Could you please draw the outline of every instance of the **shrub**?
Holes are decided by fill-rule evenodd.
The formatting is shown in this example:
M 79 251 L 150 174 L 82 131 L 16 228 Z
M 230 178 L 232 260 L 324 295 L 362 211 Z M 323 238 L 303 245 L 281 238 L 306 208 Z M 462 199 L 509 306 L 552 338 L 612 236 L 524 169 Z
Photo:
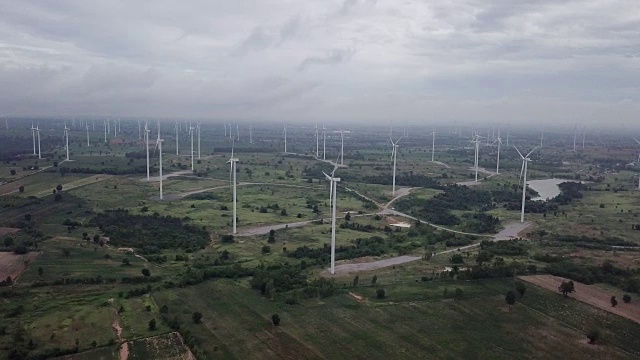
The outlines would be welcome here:
M 271 317 L 273 325 L 278 326 L 280 324 L 281 320 L 279 315 L 277 314 L 273 314 Z
M 631 296 L 628 294 L 624 294 L 623 297 L 623 302 L 626 303 L 630 303 L 631 301 Z
M 384 299 L 386 295 L 386 293 L 384 289 L 381 288 L 376 290 L 376 297 L 379 299 Z

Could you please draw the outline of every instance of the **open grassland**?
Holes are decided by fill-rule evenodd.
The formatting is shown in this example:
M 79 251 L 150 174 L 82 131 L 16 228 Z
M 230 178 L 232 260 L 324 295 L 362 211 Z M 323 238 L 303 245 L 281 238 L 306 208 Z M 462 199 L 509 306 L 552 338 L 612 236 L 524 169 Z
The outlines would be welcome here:
M 199 341 L 198 348 L 205 358 L 285 358 L 289 359 L 342 358 L 384 359 L 389 358 L 420 358 L 427 354 L 431 358 L 491 359 L 506 358 L 552 358 L 561 352 L 567 359 L 602 358 L 622 359 L 640 355 L 640 349 L 633 339 L 640 331 L 640 326 L 621 318 L 612 318 L 606 313 L 577 302 L 563 302 L 562 296 L 542 290 L 530 289 L 521 301 L 508 309 L 501 294 L 511 287 L 509 280 L 472 284 L 455 284 L 470 295 L 460 300 L 441 300 L 443 284 L 385 286 L 388 296 L 385 300 L 372 300 L 375 287 L 359 288 L 352 290 L 362 296 L 360 300 L 346 293 L 327 299 L 292 306 L 266 300 L 239 286 L 225 283 L 208 283 L 193 287 L 162 292 L 153 295 L 159 304 L 167 304 L 170 310 Z M 606 345 L 586 345 L 584 334 L 591 325 L 599 324 L 604 317 L 608 320 L 604 322 Z M 189 314 L 195 310 L 203 313 L 203 325 L 192 324 Z M 277 312 L 283 320 L 279 328 L 270 324 L 270 315 Z M 565 310 L 561 313 L 545 307 L 552 302 Z M 592 314 L 587 319 L 582 313 Z

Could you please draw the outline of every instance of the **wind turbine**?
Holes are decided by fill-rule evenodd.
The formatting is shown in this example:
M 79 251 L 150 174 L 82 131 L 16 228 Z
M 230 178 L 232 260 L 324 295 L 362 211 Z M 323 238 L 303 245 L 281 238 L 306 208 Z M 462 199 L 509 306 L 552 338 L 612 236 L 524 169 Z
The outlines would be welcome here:
M 236 164 L 240 159 L 233 157 L 233 143 L 232 145 L 232 152 L 231 157 L 228 162 L 230 165 L 230 170 L 232 174 L 233 192 L 233 234 L 236 234 L 237 224 L 237 195 L 236 172 Z
M 36 132 L 36 127 L 33 126 L 33 122 L 31 128 L 32 132 L 33 146 L 33 155 L 36 155 L 36 135 L 35 130 Z
M 326 128 L 324 124 L 323 127 L 323 160 L 326 160 Z
M 640 165 L 640 155 L 639 153 L 638 158 L 637 165 Z M 636 143 L 640 145 L 640 141 L 636 140 L 638 139 L 633 138 L 633 139 Z M 638 188 L 640 191 L 640 174 L 639 176 Z
M 252 132 L 253 128 L 251 124 L 249 126 L 249 143 L 252 144 L 253 144 Z
M 117 125 L 117 120 L 114 120 L 114 138 L 117 137 L 118 130 Z
M 38 148 L 38 158 L 41 159 L 41 143 L 40 132 L 39 125 L 40 124 L 36 125 L 36 130 L 35 128 L 37 138 Z
M 175 130 L 176 136 L 175 134 L 176 146 L 176 155 L 179 155 L 179 133 L 180 123 L 176 122 L 175 126 Z
M 336 221 L 336 217 L 337 189 L 337 183 L 341 179 L 334 177 L 334 173 L 337 168 L 335 168 L 330 176 L 323 172 L 325 176 L 330 182 L 330 206 L 332 206 L 332 218 L 331 241 L 331 258 L 330 273 L 333 275 L 335 272 L 335 243 Z
M 434 131 L 431 133 L 432 137 L 432 153 L 431 162 L 434 162 L 435 146 L 435 128 Z
M 346 133 L 350 133 L 350 131 L 345 131 L 341 129 L 338 131 L 334 131 L 334 133 L 340 133 L 341 138 L 341 142 L 340 161 L 340 165 L 344 165 L 343 161 L 344 159 L 344 134 Z
M 86 129 L 87 141 L 87 147 L 91 146 L 90 145 L 89 130 L 89 125 L 86 125 Z
M 316 158 L 319 158 L 319 136 L 318 127 L 316 123 L 315 127 L 316 143 Z
M 528 157 L 532 153 L 537 149 L 537 147 L 532 150 L 524 157 L 519 150 L 514 146 L 514 147 L 522 159 L 521 178 L 524 173 L 523 184 L 522 202 L 521 207 L 521 220 L 520 218 L 521 223 L 524 222 L 524 215 L 525 207 L 526 193 L 527 183 L 526 183 L 528 163 L 532 160 Z
M 194 171 L 194 131 L 194 127 L 190 126 L 189 129 L 191 141 L 191 170 Z
M 200 122 L 197 122 L 196 125 L 197 132 L 198 138 L 198 159 L 201 159 L 201 126 Z
M 585 145 L 585 132 L 586 126 L 583 126 L 582 131 L 582 148 L 584 151 Z
M 159 153 L 159 188 L 160 192 L 159 197 L 161 201 L 163 198 L 163 183 L 162 162 L 162 142 L 164 141 L 160 136 L 160 131 L 158 131 L 158 136 L 156 144 L 156 148 L 158 149 Z
M 107 121 L 104 121 L 104 142 L 107 142 Z
M 138 139 L 141 139 L 141 124 L 139 119 L 138 122 Z
M 475 143 L 475 154 L 474 159 L 475 179 L 476 184 L 478 181 L 478 173 L 479 153 L 479 147 L 481 140 L 480 140 L 482 137 L 478 135 L 474 135 L 474 139 L 471 142 Z
M 70 161 L 69 152 L 69 142 L 68 131 L 70 130 L 66 125 L 66 121 L 64 127 L 64 132 L 66 144 L 66 161 Z
M 498 137 L 497 137 L 495 142 L 493 142 L 497 144 L 497 156 L 496 171 L 496 175 L 500 174 L 499 173 L 500 152 L 500 148 L 502 144 L 502 141 L 500 137 L 500 130 L 498 130 Z
M 240 125 L 236 124 L 236 132 L 237 136 L 236 141 L 240 142 L 238 141 L 240 141 L 239 132 L 239 126 Z
M 544 125 L 542 128 L 540 140 L 540 144 L 539 148 L 541 149 L 543 145 L 544 131 Z
M 148 143 L 149 139 L 149 135 L 150 129 L 149 131 L 147 122 L 145 122 L 144 135 L 144 140 L 146 153 L 147 177 L 147 181 L 150 181 L 150 171 L 149 152 L 149 148 Z
M 393 170 L 392 191 L 392 195 L 395 195 L 396 181 L 396 167 L 397 151 L 398 145 L 397 145 L 402 138 L 401 136 L 396 142 L 393 141 L 391 137 L 390 136 L 390 141 L 392 145 L 392 152 Z
M 573 146 L 573 151 L 575 154 L 576 150 L 576 139 L 578 131 L 578 129 L 577 124 L 574 129 L 574 133 Z
M 286 155 L 287 151 L 287 134 L 286 129 L 287 131 L 287 126 L 288 125 L 284 124 L 284 132 L 283 130 L 284 138 L 284 152 Z

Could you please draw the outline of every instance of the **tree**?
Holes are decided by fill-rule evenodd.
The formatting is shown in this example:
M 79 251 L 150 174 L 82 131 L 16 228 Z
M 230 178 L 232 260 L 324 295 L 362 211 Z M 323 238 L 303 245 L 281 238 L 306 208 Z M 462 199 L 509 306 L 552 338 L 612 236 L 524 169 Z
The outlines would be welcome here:
M 493 255 L 487 251 L 483 251 L 485 250 L 481 251 L 480 251 L 476 257 L 476 261 L 481 267 L 484 262 L 490 262 L 493 257 Z
M 631 296 L 628 294 L 624 294 L 623 297 L 623 302 L 626 303 L 630 303 L 631 301 Z
M 59 184 L 56 186 L 56 190 L 58 191 L 62 191 L 63 187 L 61 184 Z
M 273 314 L 271 317 L 273 325 L 277 326 L 279 325 L 281 320 L 279 315 L 277 314 Z
M 359 277 L 360 276 L 356 275 L 353 281 L 353 286 L 356 287 L 358 286 L 359 281 Z
M 194 312 L 192 316 L 192 318 L 195 324 L 200 324 L 201 322 L 202 317 L 203 317 L 202 313 L 198 312 Z
M 453 264 L 462 264 L 464 263 L 464 259 L 462 255 L 460 254 L 455 254 L 450 258 L 450 262 Z
M 566 298 L 568 295 L 568 294 L 575 291 L 573 281 L 563 281 L 559 287 L 558 289 Z
M 345 221 L 349 221 L 351 220 L 351 216 L 350 213 L 347 213 L 345 216 Z
M 20 193 L 23 193 L 25 189 L 25 188 L 22 184 L 20 187 L 19 185 L 19 189 L 18 187 Z
M 148 327 L 150 331 L 154 331 L 156 328 L 156 321 L 155 319 L 151 319 L 148 324 Z
M 590 345 L 591 344 L 594 344 L 600 337 L 600 333 L 599 329 L 591 329 L 586 335 L 589 340 Z
M 381 288 L 376 290 L 376 297 L 379 299 L 384 299 L 386 295 L 386 293 L 384 289 Z
M 282 209 L 280 213 L 281 216 L 288 216 L 286 209 Z
M 375 285 L 377 281 L 377 275 L 375 275 L 372 277 L 371 284 L 374 285 Z
M 510 290 L 506 293 L 505 298 L 505 300 L 509 307 L 514 304 L 515 304 L 516 298 L 516 296 L 514 292 Z
M 515 283 L 515 287 L 516 291 L 520 294 L 520 297 L 524 297 L 523 296 L 526 291 L 526 287 L 524 283 L 520 281 L 516 281 Z
M 44 271 L 42 267 L 40 267 L 39 266 L 38 271 L 39 276 L 43 276 Z
M 149 277 L 151 274 L 150 275 L 150 270 L 147 268 L 143 268 L 141 272 L 142 272 L 142 273 L 145 277 Z
M 271 229 L 269 233 L 268 239 L 268 243 L 275 243 L 275 230 Z
M 11 247 L 14 243 L 14 239 L 12 237 L 8 236 L 3 241 L 5 247 Z
M 228 235 L 223 235 L 221 238 L 221 242 L 224 243 L 233 243 L 234 241 L 234 236 L 230 234 L 226 234 Z
M 270 246 L 266 245 L 264 245 L 261 250 L 263 254 L 266 254 L 271 252 L 271 250 Z
M 16 175 L 16 171 L 17 170 L 13 169 L 10 171 L 11 175 Z
M 617 306 L 618 302 L 615 296 L 612 296 L 610 300 L 610 302 L 612 306 L 613 307 Z

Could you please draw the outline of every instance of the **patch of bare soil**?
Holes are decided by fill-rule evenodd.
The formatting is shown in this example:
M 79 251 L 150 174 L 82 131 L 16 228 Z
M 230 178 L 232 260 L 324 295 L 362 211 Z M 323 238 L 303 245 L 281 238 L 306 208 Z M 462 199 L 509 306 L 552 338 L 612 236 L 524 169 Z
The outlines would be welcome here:
M 0 280 L 3 280 L 10 276 L 14 282 L 18 279 L 19 275 L 26 269 L 33 259 L 39 255 L 39 252 L 32 252 L 22 255 L 17 255 L 11 252 L 0 252 Z
M 0 236 L 3 236 L 15 233 L 21 230 L 19 229 L 21 228 L 0 227 L 0 228 Z
M 632 267 L 630 268 L 640 267 L 640 252 L 619 250 L 615 251 L 595 250 L 580 249 L 568 255 L 583 263 L 593 265 L 600 265 L 606 261 L 609 261 L 618 267 L 625 268 Z
M 355 300 L 359 302 L 363 302 L 364 300 L 365 299 L 361 296 L 351 292 L 348 293 L 355 299 Z
M 129 345 L 127 341 L 123 341 L 122 334 L 122 328 L 119 317 L 117 311 L 115 315 L 115 320 L 113 321 L 112 326 L 116 335 L 117 341 L 121 343 L 119 350 L 120 360 L 127 360 L 129 355 Z
M 613 294 L 608 290 L 602 288 L 596 285 L 587 285 L 574 281 L 575 288 L 575 292 L 568 295 L 577 300 L 598 308 L 634 321 L 640 324 L 640 302 L 634 301 L 627 304 L 623 302 L 621 296 L 618 296 L 618 306 L 612 307 L 610 303 L 610 299 L 612 295 L 619 295 L 622 293 Z M 558 292 L 558 288 L 562 282 L 569 280 L 564 278 L 550 275 L 532 275 L 530 276 L 520 276 L 521 279 L 541 287 L 558 293 L 558 296 L 563 296 Z

